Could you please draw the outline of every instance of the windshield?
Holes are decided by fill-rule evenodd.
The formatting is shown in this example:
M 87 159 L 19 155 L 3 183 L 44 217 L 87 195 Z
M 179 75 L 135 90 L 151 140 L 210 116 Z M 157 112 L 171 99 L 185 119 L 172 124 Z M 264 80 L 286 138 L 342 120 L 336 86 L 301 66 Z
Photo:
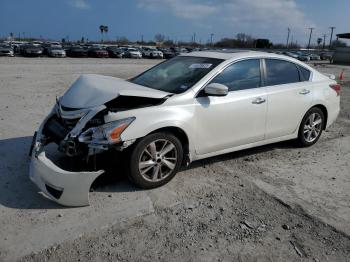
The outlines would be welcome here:
M 214 68 L 224 60 L 219 59 L 199 57 L 179 56 L 159 64 L 147 71 L 131 80 L 131 82 L 154 89 L 177 94 L 184 92 L 190 88 L 195 84 Z

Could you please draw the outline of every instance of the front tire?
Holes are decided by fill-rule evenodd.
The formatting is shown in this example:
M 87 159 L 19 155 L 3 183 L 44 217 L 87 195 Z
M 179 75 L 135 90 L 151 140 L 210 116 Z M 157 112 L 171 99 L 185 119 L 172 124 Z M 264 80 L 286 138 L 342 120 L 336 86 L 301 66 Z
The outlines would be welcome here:
M 129 170 L 129 176 L 134 183 L 141 188 L 148 189 L 158 187 L 167 183 L 175 176 L 181 165 L 183 158 L 183 149 L 181 143 L 177 137 L 169 133 L 154 133 L 143 138 L 137 142 L 132 149 L 130 157 Z
M 325 123 L 324 122 L 324 115 L 321 109 L 314 107 L 309 110 L 305 115 L 303 119 L 299 128 L 298 139 L 299 144 L 304 147 L 310 146 L 316 143 L 320 137 L 324 128 Z

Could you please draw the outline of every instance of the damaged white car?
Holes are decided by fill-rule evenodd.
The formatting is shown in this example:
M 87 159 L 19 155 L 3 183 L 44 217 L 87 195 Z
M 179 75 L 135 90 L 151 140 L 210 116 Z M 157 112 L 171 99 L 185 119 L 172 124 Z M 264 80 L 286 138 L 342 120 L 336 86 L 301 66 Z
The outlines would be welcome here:
M 171 180 L 182 165 L 203 158 L 270 143 L 296 138 L 302 146 L 310 146 L 318 140 L 323 130 L 334 122 L 339 112 L 339 97 L 340 87 L 332 77 L 323 75 L 300 61 L 281 55 L 259 52 L 246 51 L 233 53 L 213 52 L 197 52 L 184 54 L 159 64 L 138 76 L 128 80 L 98 75 L 82 75 L 57 102 L 34 136 L 31 151 L 30 178 L 47 197 L 63 205 L 72 206 L 89 205 L 89 189 L 94 180 L 102 174 L 105 170 L 67 171 L 49 159 L 46 153 L 47 146 L 53 143 L 57 144 L 58 150 L 69 157 L 82 159 L 88 163 L 96 160 L 95 156 L 104 152 L 121 151 L 127 155 L 129 176 L 136 185 L 142 188 L 153 188 L 164 184 Z

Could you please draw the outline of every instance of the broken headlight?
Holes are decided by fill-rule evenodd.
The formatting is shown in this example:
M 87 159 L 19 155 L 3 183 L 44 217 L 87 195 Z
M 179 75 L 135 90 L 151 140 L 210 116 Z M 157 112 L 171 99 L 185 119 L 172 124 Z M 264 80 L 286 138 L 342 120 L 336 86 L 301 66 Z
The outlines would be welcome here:
M 101 144 L 103 145 L 110 144 L 114 144 L 121 141 L 120 136 L 125 129 L 135 120 L 135 117 L 129 117 L 131 118 L 127 118 L 107 123 L 101 126 L 96 127 L 92 127 L 88 129 L 79 136 L 78 140 L 83 143 Z

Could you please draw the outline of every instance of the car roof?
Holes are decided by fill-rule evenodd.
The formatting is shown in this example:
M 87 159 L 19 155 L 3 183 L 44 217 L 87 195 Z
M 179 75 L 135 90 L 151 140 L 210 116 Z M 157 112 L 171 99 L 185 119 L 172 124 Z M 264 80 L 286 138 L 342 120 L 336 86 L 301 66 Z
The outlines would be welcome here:
M 238 59 L 242 58 L 251 57 L 261 57 L 282 58 L 286 59 L 286 56 L 273 53 L 259 51 L 247 50 L 228 50 L 212 51 L 208 50 L 206 51 L 196 51 L 188 53 L 181 54 L 181 56 L 187 56 L 204 57 L 221 59 L 226 60 Z

